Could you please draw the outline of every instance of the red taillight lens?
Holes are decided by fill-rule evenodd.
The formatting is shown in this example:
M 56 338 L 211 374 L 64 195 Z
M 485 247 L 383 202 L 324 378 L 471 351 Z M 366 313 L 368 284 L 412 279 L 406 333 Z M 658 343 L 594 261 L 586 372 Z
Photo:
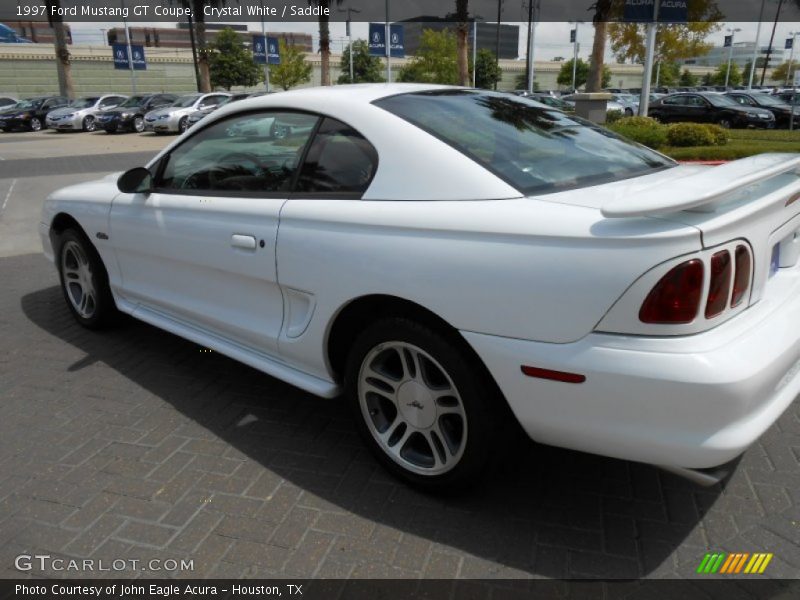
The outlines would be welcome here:
M 640 310 L 639 317 L 642 322 L 657 324 L 672 324 L 691 323 L 697 314 L 703 287 L 703 275 L 704 271 L 703 262 L 698 259 L 693 259 L 676 266 L 663 276 L 650 292 Z
M 711 258 L 711 267 L 709 291 L 706 305 L 705 314 L 705 318 L 712 318 L 722 313 L 727 305 L 732 272 L 731 256 L 727 249 L 713 254 Z
M 732 308 L 738 306 L 742 301 L 749 288 L 751 265 L 751 258 L 749 250 L 743 245 L 738 245 L 735 251 L 735 273 L 731 303 Z

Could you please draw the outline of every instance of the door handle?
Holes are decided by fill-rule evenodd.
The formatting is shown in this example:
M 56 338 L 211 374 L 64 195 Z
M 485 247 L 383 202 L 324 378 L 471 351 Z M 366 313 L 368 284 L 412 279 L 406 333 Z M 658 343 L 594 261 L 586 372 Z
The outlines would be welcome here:
M 236 248 L 239 248 L 247 250 L 255 250 L 257 245 L 256 244 L 256 238 L 253 236 L 237 234 L 233 234 L 231 240 L 231 245 Z

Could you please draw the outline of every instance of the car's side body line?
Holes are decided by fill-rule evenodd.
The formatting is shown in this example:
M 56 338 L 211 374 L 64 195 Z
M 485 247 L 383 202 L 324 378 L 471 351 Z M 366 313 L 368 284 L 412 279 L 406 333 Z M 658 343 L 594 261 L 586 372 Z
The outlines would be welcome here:
M 342 392 L 335 382 L 310 375 L 284 363 L 274 356 L 237 344 L 149 307 L 135 305 L 117 297 L 116 301 L 119 309 L 142 321 L 169 332 L 231 358 L 313 394 L 325 398 L 334 398 Z

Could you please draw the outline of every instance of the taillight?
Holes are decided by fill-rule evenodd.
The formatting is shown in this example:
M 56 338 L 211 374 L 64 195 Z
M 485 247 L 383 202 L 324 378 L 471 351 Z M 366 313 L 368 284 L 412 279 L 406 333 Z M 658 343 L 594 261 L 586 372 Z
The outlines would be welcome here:
M 645 323 L 662 324 L 683 324 L 692 322 L 697 314 L 702 293 L 704 268 L 702 260 L 692 259 L 676 266 L 663 276 L 648 295 L 640 310 L 639 315 L 640 320 Z
M 712 255 L 711 259 L 709 292 L 708 294 L 705 312 L 705 318 L 712 318 L 722 313 L 725 309 L 727 305 L 732 272 L 731 256 L 729 251 L 723 250 Z
M 738 306 L 742 301 L 749 288 L 751 265 L 751 258 L 749 250 L 743 245 L 737 245 L 735 252 L 735 272 L 731 302 L 731 308 Z

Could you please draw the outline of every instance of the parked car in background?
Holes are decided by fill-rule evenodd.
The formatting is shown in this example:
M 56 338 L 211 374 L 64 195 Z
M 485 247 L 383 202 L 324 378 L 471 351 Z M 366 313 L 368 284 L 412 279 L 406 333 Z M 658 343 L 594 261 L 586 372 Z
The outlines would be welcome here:
M 56 96 L 42 96 L 29 98 L 18 102 L 11 106 L 0 110 L 0 130 L 7 131 L 18 129 L 23 129 L 31 131 L 40 131 L 45 125 L 45 117 L 51 111 L 65 106 L 70 102 L 67 98 Z
M 217 107 L 228 99 L 232 94 L 215 92 L 204 94 L 190 94 L 179 97 L 172 105 L 148 112 L 145 116 L 145 131 L 152 131 L 157 134 L 172 133 L 182 133 L 187 130 L 189 117 L 195 112 Z
M 17 104 L 18 100 L 14 98 L 6 96 L 0 96 L 0 109 L 9 107 Z
M 47 113 L 46 122 L 47 127 L 60 131 L 83 131 L 90 132 L 95 131 L 97 124 L 97 116 L 100 112 L 114 108 L 123 103 L 128 97 L 123 95 L 110 94 L 106 95 L 82 97 L 75 100 L 65 107 Z
M 781 91 L 773 96 L 777 98 L 786 103 L 791 105 L 796 106 L 800 105 L 800 89 L 794 91 Z
M 632 116 L 638 113 L 639 105 L 639 101 L 638 97 L 628 93 L 622 92 L 612 92 L 611 94 L 615 102 L 622 106 L 625 116 Z
M 665 123 L 685 121 L 690 122 L 714 123 L 726 128 L 742 128 L 746 127 L 773 128 L 775 124 L 775 118 L 771 111 L 761 108 L 755 108 L 743 106 L 728 96 L 719 93 L 700 92 L 671 94 L 650 104 L 648 115 Z
M 520 460 L 500 451 L 516 419 L 532 439 L 548 444 L 661 466 L 705 484 L 719 483 L 734 460 L 780 418 L 800 392 L 800 205 L 799 154 L 765 154 L 711 168 L 683 165 L 583 120 L 507 93 L 419 84 L 382 84 L 303 89 L 231 104 L 210 115 L 194 132 L 164 149 L 145 166 L 54 192 L 43 204 L 39 233 L 45 254 L 56 266 L 66 307 L 79 325 L 95 330 L 113 322 L 118 310 L 335 402 L 342 396 L 366 445 L 389 471 L 419 487 L 443 490 L 474 483 L 494 459 Z M 266 120 L 295 122 L 292 135 L 279 140 L 230 134 Z M 147 355 L 139 344 L 123 351 Z
M 614 100 L 607 102 L 606 107 L 607 112 L 617 111 L 626 114 L 625 106 Z M 575 94 L 570 94 L 561 97 L 560 99 L 565 102 L 569 103 L 574 109 L 575 105 Z
M 574 112 L 575 108 L 574 105 L 561 99 L 546 93 L 535 93 L 528 96 L 531 99 L 556 109 L 568 112 Z
M 188 117 L 187 124 L 187 129 L 190 128 L 210 114 L 219 108 L 230 103 L 253 96 L 251 93 L 232 93 L 230 97 L 226 99 L 218 105 L 210 106 L 201 110 L 197 110 Z
M 777 96 L 760 92 L 737 92 L 728 92 L 726 95 L 743 106 L 765 109 L 774 115 L 776 127 L 789 127 L 790 119 L 793 118 L 796 123 L 800 117 L 800 108 L 792 106 Z
M 129 98 L 117 107 L 103 111 L 97 115 L 97 126 L 109 133 L 113 133 L 131 131 L 140 133 L 144 131 L 144 116 L 147 112 L 173 104 L 177 100 L 178 96 L 174 94 L 160 94 L 137 95 Z

